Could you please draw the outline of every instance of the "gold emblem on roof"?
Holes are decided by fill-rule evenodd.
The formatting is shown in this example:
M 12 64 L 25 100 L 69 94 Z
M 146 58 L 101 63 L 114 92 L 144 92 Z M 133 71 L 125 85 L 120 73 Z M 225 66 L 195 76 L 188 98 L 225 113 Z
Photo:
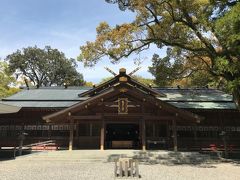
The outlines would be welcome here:
M 122 82 L 127 82 L 128 80 L 128 78 L 124 76 L 120 77 L 119 76 L 119 81 Z

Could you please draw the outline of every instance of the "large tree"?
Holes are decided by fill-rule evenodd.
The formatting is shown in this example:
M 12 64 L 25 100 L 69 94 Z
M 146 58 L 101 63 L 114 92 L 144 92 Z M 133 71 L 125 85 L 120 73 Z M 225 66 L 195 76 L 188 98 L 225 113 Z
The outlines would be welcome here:
M 31 47 L 25 48 L 21 51 L 19 50 L 7 56 L 5 60 L 9 62 L 9 66 L 10 72 L 14 73 L 18 76 L 24 76 L 30 80 L 33 84 L 38 87 L 43 86 L 49 86 L 56 85 L 60 86 L 65 83 L 68 85 L 72 85 L 76 86 L 81 85 L 84 83 L 82 74 L 78 73 L 76 69 L 76 63 L 74 59 L 69 59 L 65 57 L 64 53 L 63 53 L 56 49 L 52 49 L 51 47 L 47 46 L 43 49 L 39 48 L 35 46 L 36 47 Z
M 128 10 L 132 11 L 137 15 L 133 22 L 122 24 L 115 27 L 111 27 L 105 22 L 101 23 L 97 28 L 97 36 L 95 42 L 87 42 L 86 45 L 80 47 L 81 51 L 79 59 L 87 65 L 93 65 L 104 56 L 107 56 L 114 61 L 118 61 L 123 57 L 127 57 L 133 53 L 138 53 L 149 48 L 151 44 L 155 44 L 159 49 L 168 46 L 172 59 L 181 58 L 181 61 L 193 63 L 197 66 L 199 64 L 199 70 L 203 69 L 213 76 L 222 79 L 226 82 L 225 86 L 232 91 L 238 104 L 240 103 L 240 14 L 240 4 L 238 0 L 147 0 L 105 0 L 109 3 L 117 3 L 122 11 Z M 191 69 L 184 72 L 191 73 Z
M 155 81 L 156 85 L 161 86 L 179 86 L 177 85 L 184 87 L 205 87 L 210 86 L 216 88 L 220 88 L 222 84 L 222 81 L 217 77 L 212 76 L 206 69 L 203 64 L 201 67 L 199 63 L 194 63 L 194 60 L 190 61 L 185 61 L 180 58 L 175 58 L 173 62 L 169 55 L 163 58 L 161 58 L 158 54 L 154 54 L 152 58 L 152 64 L 149 68 L 149 72 L 155 77 Z

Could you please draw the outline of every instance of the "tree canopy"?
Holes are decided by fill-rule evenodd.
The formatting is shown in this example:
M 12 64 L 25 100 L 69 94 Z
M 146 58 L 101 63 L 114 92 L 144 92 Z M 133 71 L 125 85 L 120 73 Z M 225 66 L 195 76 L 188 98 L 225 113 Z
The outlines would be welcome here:
M 240 2 L 237 0 L 148 0 L 106 0 L 106 2 L 119 5 L 120 10 L 124 11 L 128 10 L 134 12 L 136 15 L 135 21 L 110 27 L 106 22 L 102 22 L 97 28 L 97 34 L 95 42 L 88 42 L 83 46 L 80 47 L 81 51 L 79 58 L 85 65 L 92 66 L 104 56 L 108 56 L 113 61 L 118 61 L 123 57 L 127 57 L 134 53 L 139 53 L 149 48 L 151 44 L 155 44 L 159 48 L 168 47 L 168 58 L 175 61 L 181 62 L 184 66 L 182 73 L 183 77 L 192 73 L 192 71 L 204 71 L 217 79 L 221 79 L 225 82 L 224 86 L 233 93 L 238 104 L 240 101 L 240 13 Z M 161 59 L 167 63 L 166 59 Z
M 17 76 L 24 76 L 29 79 L 29 81 L 33 83 L 33 85 L 38 87 L 43 86 L 49 86 L 56 85 L 60 86 L 64 84 L 75 86 L 83 85 L 84 81 L 83 80 L 83 75 L 79 73 L 76 69 L 77 65 L 75 60 L 66 58 L 64 54 L 56 49 L 52 49 L 49 45 L 42 49 L 35 46 L 36 47 L 32 47 L 24 48 L 13 53 L 7 56 L 5 60 L 9 63 L 9 69 L 11 73 L 15 73 Z
M 4 62 L 0 61 L 0 99 L 11 95 L 14 94 L 20 90 L 18 89 L 10 86 L 12 85 L 16 82 L 14 78 L 10 72 L 9 74 L 8 68 L 8 64 Z
M 219 78 L 213 76 L 207 71 L 203 68 L 199 68 L 199 64 L 196 65 L 192 63 L 187 62 L 189 63 L 184 62 L 179 59 L 175 59 L 175 61 L 171 61 L 171 57 L 167 56 L 163 58 L 156 54 L 154 54 L 152 58 L 152 64 L 149 68 L 149 72 L 155 77 L 155 81 L 154 79 L 155 84 L 162 87 L 167 86 L 171 86 L 192 87 L 205 87 L 210 86 L 216 88 L 221 88 L 222 83 L 221 82 Z

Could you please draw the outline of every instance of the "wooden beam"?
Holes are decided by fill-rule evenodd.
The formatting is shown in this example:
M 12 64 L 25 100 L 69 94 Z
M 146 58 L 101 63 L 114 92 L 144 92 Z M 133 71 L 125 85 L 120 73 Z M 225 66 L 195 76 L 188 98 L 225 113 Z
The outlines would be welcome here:
M 134 105 L 128 104 L 128 108 L 139 108 L 141 106 L 139 105 Z M 106 105 L 106 107 L 113 108 L 118 108 L 119 106 L 114 104 L 112 105 Z
M 98 105 L 103 105 L 107 106 L 118 105 L 118 101 L 116 99 L 114 102 L 114 100 L 110 102 L 109 101 L 107 102 L 99 102 Z M 141 105 L 139 103 L 135 102 L 129 100 L 128 103 L 128 105 L 136 106 Z
M 165 121 L 171 120 L 176 117 L 174 116 L 151 116 L 147 115 L 143 117 L 147 120 L 167 120 Z
M 91 115 L 87 116 L 83 115 L 85 116 L 73 116 L 71 117 L 75 120 L 92 120 L 101 119 L 102 118 L 101 115 Z
M 142 117 L 148 115 L 149 117 L 150 113 L 145 113 L 147 114 L 143 113 L 133 113 L 125 114 L 111 113 L 104 113 L 103 116 L 112 117 L 112 116 L 115 117 Z
M 106 117 L 127 117 L 125 118 L 130 117 L 144 117 L 145 120 L 167 120 L 165 121 L 169 120 L 173 120 L 172 119 L 176 117 L 174 116 L 151 116 L 151 113 L 132 113 L 126 114 L 110 113 L 104 113 L 103 115 Z

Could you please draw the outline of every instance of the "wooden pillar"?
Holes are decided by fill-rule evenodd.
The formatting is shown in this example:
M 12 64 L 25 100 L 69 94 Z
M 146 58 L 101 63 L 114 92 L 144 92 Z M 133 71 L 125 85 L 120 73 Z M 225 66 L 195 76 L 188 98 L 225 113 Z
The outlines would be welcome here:
M 92 136 L 92 123 L 91 122 L 89 127 L 90 129 L 90 136 Z
M 73 147 L 73 142 L 74 128 L 74 121 L 70 116 L 70 130 L 69 143 L 69 151 L 72 151 Z
M 141 121 L 141 125 L 142 129 L 141 134 L 142 132 L 142 150 L 145 151 L 146 149 L 146 127 L 145 120 L 144 117 Z
M 175 117 L 172 121 L 172 125 L 173 137 L 173 145 L 174 147 L 173 148 L 176 153 L 178 151 L 177 142 L 177 129 L 176 125 L 176 121 Z
M 171 138 L 170 129 L 170 123 L 168 119 L 167 124 L 167 134 L 166 143 L 166 147 L 168 150 L 170 146 L 170 142 L 169 139 L 171 139 L 170 136 Z
M 48 133 L 48 138 L 52 138 L 51 137 L 52 131 L 51 133 L 52 129 L 52 125 L 51 124 L 47 125 L 49 126 Z
M 78 138 L 79 138 L 79 122 L 77 122 L 76 125 L 76 133 L 75 137 Z
M 195 124 L 192 126 L 194 127 L 193 131 L 194 135 L 194 145 L 196 149 L 197 144 L 198 146 L 197 139 L 197 125 Z M 198 148 L 198 147 L 197 146 L 197 148 Z
M 156 121 L 152 121 L 153 125 L 152 127 L 153 127 L 152 131 L 153 129 L 153 136 L 154 138 L 157 137 L 156 134 L 156 128 L 157 122 Z M 159 130 L 158 129 L 158 131 L 159 131 Z
M 227 158 L 229 157 L 228 150 L 227 145 L 228 147 L 226 139 L 226 134 L 224 134 L 223 137 L 224 151 L 224 157 Z
M 146 125 L 144 115 L 141 120 L 141 131 L 142 145 L 142 150 L 145 151 L 146 151 Z M 146 110 L 145 107 L 145 103 L 143 103 L 147 100 L 145 99 L 143 99 L 143 102 L 141 108 L 142 114 L 144 114 Z
M 100 137 L 100 150 L 104 150 L 105 136 L 105 122 L 106 121 L 102 120 L 101 130 L 100 134 L 101 132 Z
M 75 144 L 76 142 L 75 147 L 79 147 L 80 142 L 79 141 L 79 122 L 75 123 L 76 127 L 75 138 L 74 137 L 75 141 L 76 139 Z

